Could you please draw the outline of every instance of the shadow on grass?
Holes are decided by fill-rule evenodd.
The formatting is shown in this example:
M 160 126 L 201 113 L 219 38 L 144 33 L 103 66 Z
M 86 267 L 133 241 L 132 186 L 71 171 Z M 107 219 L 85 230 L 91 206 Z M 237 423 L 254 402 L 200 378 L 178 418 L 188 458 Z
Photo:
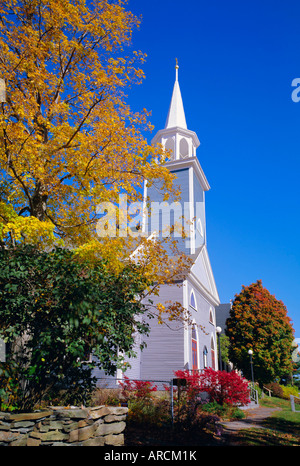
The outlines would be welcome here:
M 260 421 L 259 424 L 262 428 L 243 429 L 230 436 L 229 441 L 232 445 L 259 446 L 300 446 L 300 423 L 287 420 L 277 417 L 269 417 Z
M 300 423 L 293 422 L 278 418 L 279 417 L 269 417 L 261 422 L 261 425 L 266 428 L 276 430 L 285 433 L 291 434 L 300 438 Z
M 246 429 L 236 432 L 234 436 L 230 436 L 229 441 L 229 445 L 246 446 L 300 446 L 299 438 L 295 437 L 293 434 L 264 429 Z
M 176 427 L 172 428 L 172 425 L 156 427 L 132 423 L 126 426 L 125 435 L 125 446 L 215 446 L 222 445 L 223 443 L 222 439 L 213 435 L 212 433 L 208 433 L 201 430 L 197 432 L 196 430 L 186 431 Z

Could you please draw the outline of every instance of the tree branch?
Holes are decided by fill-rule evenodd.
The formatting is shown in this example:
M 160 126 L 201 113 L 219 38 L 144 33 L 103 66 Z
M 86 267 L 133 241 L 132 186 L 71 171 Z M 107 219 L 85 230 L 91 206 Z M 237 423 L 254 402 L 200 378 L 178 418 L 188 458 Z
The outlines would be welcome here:
M 94 102 L 76 129 L 73 134 L 66 143 L 61 146 L 54 151 L 57 152 L 63 149 L 64 149 L 68 148 L 70 144 L 82 127 L 85 122 L 88 118 L 94 108 L 101 102 L 102 98 L 102 95 L 99 99 Z

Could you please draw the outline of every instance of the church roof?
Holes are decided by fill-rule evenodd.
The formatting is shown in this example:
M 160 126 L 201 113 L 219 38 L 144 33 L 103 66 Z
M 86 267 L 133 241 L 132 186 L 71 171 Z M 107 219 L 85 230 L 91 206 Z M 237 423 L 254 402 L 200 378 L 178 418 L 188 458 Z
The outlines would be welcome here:
M 225 333 L 226 325 L 226 321 L 230 316 L 231 303 L 223 303 L 225 304 L 220 304 L 220 305 L 216 307 L 216 324 L 221 327 L 222 331 L 221 334 Z
M 175 82 L 173 90 L 172 97 L 166 122 L 165 129 L 176 127 L 187 129 L 187 127 L 185 115 L 182 98 L 178 80 L 178 71 L 179 67 L 176 62 L 176 75 Z

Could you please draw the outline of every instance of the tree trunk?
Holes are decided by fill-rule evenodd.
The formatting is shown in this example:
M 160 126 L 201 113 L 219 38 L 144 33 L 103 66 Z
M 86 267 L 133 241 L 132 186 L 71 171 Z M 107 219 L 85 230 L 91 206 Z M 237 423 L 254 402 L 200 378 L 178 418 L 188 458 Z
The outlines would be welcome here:
M 47 204 L 48 194 L 45 193 L 45 189 L 39 182 L 36 187 L 33 195 L 31 199 L 31 215 L 36 217 L 38 220 L 43 221 L 45 217 L 46 207 L 47 209 Z

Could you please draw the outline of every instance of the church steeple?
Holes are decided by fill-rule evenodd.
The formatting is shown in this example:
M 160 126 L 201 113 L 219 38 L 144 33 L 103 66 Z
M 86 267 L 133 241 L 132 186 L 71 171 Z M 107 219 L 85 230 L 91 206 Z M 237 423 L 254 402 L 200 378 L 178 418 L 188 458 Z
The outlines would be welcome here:
M 178 80 L 178 64 L 176 61 L 175 76 L 175 82 L 165 128 L 158 131 L 152 141 L 152 145 L 159 144 L 170 153 L 170 157 L 166 160 L 165 165 L 175 176 L 174 187 L 178 189 L 181 193 L 180 199 L 182 226 L 186 234 L 184 238 L 178 238 L 177 242 L 185 253 L 192 254 L 204 247 L 206 243 L 205 212 L 205 191 L 209 191 L 210 187 L 198 159 L 196 155 L 196 150 L 200 143 L 196 133 L 187 128 L 182 98 Z M 158 192 L 156 187 L 146 187 L 144 197 L 160 205 L 162 192 Z M 151 226 L 150 231 L 163 232 L 169 223 L 160 225 L 160 218 L 152 219 L 151 215 Z M 147 223 L 146 219 L 142 230 L 147 232 Z
M 171 151 L 173 161 L 184 159 L 196 156 L 196 148 L 201 144 L 195 132 L 188 130 L 187 127 L 183 103 L 178 78 L 178 71 L 179 67 L 176 59 L 175 76 L 175 80 L 169 111 L 164 129 L 158 131 L 152 141 L 152 144 L 161 144 L 166 150 Z
M 176 58 L 176 65 L 175 69 L 176 71 L 175 78 L 175 82 L 171 101 L 167 118 L 165 126 L 165 129 L 175 127 L 180 127 L 184 129 L 187 129 L 185 114 L 183 104 L 181 93 L 178 80 L 178 72 L 179 66 Z

